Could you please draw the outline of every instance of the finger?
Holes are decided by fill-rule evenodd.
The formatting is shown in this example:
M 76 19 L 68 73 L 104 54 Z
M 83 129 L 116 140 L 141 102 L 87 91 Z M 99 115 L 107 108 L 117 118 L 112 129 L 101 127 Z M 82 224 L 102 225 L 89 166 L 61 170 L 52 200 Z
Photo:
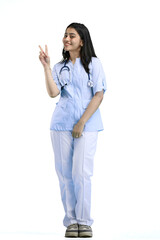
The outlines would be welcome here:
M 44 52 L 40 45 L 39 46 L 40 50 L 43 52 Z
M 45 57 L 49 57 L 48 56 L 44 51 L 43 54 Z
M 39 47 L 44 55 L 47 57 L 47 56 L 39 44 Z
M 48 56 L 44 54 L 45 53 L 40 52 L 40 56 L 44 58 Z
M 48 56 L 48 48 L 46 44 L 45 47 L 45 52 Z
M 41 52 L 41 54 L 40 52 L 41 56 L 46 57 L 46 55 L 45 54 Z
M 82 135 L 82 133 L 79 133 L 77 134 L 78 136 L 79 139 Z
M 72 133 L 73 138 L 76 138 L 76 134 L 77 133 L 73 132 Z
M 79 138 L 79 134 L 75 134 L 74 138 L 75 136 L 75 138 Z

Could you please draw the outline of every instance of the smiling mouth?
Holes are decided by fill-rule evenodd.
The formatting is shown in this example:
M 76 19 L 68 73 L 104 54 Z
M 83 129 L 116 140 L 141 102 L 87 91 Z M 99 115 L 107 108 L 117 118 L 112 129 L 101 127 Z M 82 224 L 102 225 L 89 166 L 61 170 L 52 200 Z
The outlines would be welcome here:
M 65 46 L 71 45 L 72 44 L 66 43 Z

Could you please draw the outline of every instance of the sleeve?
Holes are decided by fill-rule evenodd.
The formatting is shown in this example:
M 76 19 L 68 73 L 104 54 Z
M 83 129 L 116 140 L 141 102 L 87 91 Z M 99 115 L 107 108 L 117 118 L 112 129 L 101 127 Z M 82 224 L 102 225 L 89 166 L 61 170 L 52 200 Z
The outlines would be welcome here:
M 57 86 L 61 94 L 61 86 L 59 80 L 58 74 L 56 66 L 56 64 L 55 64 L 52 70 L 52 75 L 53 79 Z
M 94 61 L 92 63 L 92 73 L 93 89 L 93 94 L 95 95 L 96 92 L 101 91 L 102 91 L 102 88 L 104 93 L 105 93 L 107 89 L 106 78 L 102 65 L 99 59 L 98 58 L 94 58 Z

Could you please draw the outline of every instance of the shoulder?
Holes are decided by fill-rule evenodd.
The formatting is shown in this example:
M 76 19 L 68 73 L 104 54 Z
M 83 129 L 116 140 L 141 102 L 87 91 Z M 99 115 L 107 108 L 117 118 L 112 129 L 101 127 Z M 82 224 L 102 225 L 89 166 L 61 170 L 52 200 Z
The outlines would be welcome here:
M 61 69 L 61 67 L 62 67 L 64 63 L 60 62 L 59 62 L 55 64 L 54 63 L 53 70 L 59 71 L 57 70 Z
M 102 69 L 102 64 L 99 58 L 95 57 L 92 57 L 91 62 L 91 67 L 93 70 L 94 71 L 98 71 Z
M 92 63 L 95 64 L 99 64 L 100 63 L 100 59 L 97 57 L 92 57 L 91 60 Z
M 91 62 L 93 68 L 97 68 L 98 66 L 98 68 L 102 65 L 100 59 L 96 57 L 92 57 Z

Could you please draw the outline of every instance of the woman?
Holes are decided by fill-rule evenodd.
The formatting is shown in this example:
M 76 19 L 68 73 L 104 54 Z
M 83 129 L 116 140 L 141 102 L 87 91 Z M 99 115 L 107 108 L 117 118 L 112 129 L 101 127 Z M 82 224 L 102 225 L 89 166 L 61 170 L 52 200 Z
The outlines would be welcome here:
M 60 187 L 62 200 L 65 212 L 63 223 L 67 228 L 65 233 L 65 237 L 92 237 L 92 231 L 91 227 L 93 220 L 90 215 L 91 205 L 91 182 L 90 178 L 93 174 L 93 161 L 97 143 L 98 131 L 103 130 L 103 126 L 100 113 L 99 106 L 102 101 L 104 92 L 106 91 L 106 81 L 105 76 L 101 62 L 96 56 L 88 29 L 83 24 L 77 23 L 72 23 L 66 28 L 63 40 L 63 57 L 62 61 L 54 65 L 53 69 L 50 68 L 50 60 L 47 47 L 45 44 L 45 53 L 39 45 L 41 50 L 39 58 L 44 68 L 47 91 L 50 97 L 55 97 L 60 94 L 60 99 L 53 113 L 50 126 L 50 131 L 55 160 L 55 168 L 58 176 Z

